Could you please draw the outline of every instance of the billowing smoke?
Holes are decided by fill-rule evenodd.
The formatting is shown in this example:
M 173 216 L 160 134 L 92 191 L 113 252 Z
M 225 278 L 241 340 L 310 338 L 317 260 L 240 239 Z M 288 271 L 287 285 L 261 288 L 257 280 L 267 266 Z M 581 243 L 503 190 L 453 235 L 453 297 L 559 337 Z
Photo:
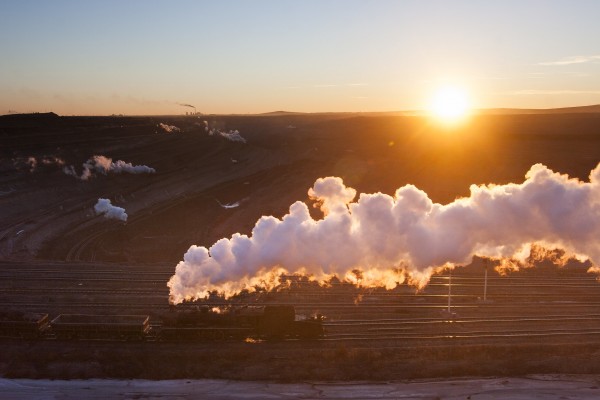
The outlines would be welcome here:
M 553 172 L 544 165 L 536 164 L 527 172 L 525 182 L 517 184 L 471 186 L 469 196 L 444 205 L 432 202 L 426 193 L 411 185 L 402 186 L 393 196 L 380 193 L 360 194 L 356 202 L 354 189 L 346 187 L 339 177 L 319 178 L 308 194 L 324 214 L 323 219 L 312 219 L 307 204 L 299 201 L 291 205 L 289 213 L 281 219 L 270 216 L 261 216 L 249 236 L 236 233 L 229 239 L 221 239 L 208 248 L 191 245 L 168 283 L 171 301 L 177 304 L 185 299 L 202 298 L 214 290 L 230 295 L 264 281 L 278 273 L 291 273 L 307 274 L 322 282 L 334 275 L 353 281 L 353 269 L 361 272 L 360 284 L 366 286 L 383 286 L 390 288 L 407 279 L 414 284 L 423 286 L 438 267 L 468 263 L 474 255 L 502 260 L 527 258 L 534 244 L 560 248 L 581 259 L 600 261 L 600 164 L 591 172 L 589 183 Z
M 238 130 L 222 131 L 218 129 L 212 129 L 208 132 L 211 136 L 213 135 L 220 136 L 230 141 L 237 142 L 246 143 L 246 139 L 241 136 Z M 207 129 L 206 127 L 205 130 Z
M 165 123 L 160 123 L 157 125 L 167 133 L 172 133 L 181 132 L 181 129 L 173 125 L 163 124 Z
M 112 205 L 110 200 L 106 199 L 100 198 L 94 207 L 95 212 L 99 215 L 103 213 L 105 218 L 121 220 L 122 221 L 127 221 L 128 216 L 126 213 L 124 208 L 118 207 Z
M 95 173 L 99 173 L 106 175 L 110 173 L 119 174 L 123 173 L 136 174 L 151 174 L 157 171 L 153 168 L 143 165 L 137 165 L 135 166 L 122 160 L 112 161 L 112 159 L 101 155 L 96 155 L 84 162 L 81 175 L 79 176 L 72 165 L 63 167 L 63 171 L 65 174 L 73 176 L 81 180 L 87 180 L 95 175 Z

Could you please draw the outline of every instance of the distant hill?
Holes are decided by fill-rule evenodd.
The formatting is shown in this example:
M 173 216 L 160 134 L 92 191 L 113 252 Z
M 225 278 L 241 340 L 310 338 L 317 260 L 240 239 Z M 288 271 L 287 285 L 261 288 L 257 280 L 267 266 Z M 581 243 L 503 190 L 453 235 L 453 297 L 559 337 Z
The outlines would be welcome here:
M 503 108 L 477 109 L 476 113 L 482 115 L 500 115 L 523 114 L 562 114 L 585 113 L 600 113 L 600 104 L 594 105 L 571 107 L 540 109 Z M 335 115 L 333 114 L 346 115 L 377 116 L 424 116 L 428 114 L 425 110 L 405 110 L 403 111 L 362 112 L 326 112 L 308 113 L 285 111 L 278 111 L 256 114 L 260 116 L 280 116 L 303 115 Z
M 486 109 L 482 109 L 478 110 L 479 114 L 489 115 L 491 114 L 495 115 L 504 114 L 561 114 L 584 113 L 600 113 L 600 104 L 598 105 L 593 105 L 573 107 L 554 108 L 546 109 L 529 109 L 507 108 Z
M 53 112 L 48 112 L 46 113 L 30 113 L 12 114 L 0 115 L 0 119 L 1 118 L 8 120 L 39 120 L 56 119 L 60 116 Z
M 264 116 L 280 116 L 293 115 L 306 114 L 301 112 L 281 111 L 272 111 L 274 112 L 269 112 L 257 114 L 255 115 Z

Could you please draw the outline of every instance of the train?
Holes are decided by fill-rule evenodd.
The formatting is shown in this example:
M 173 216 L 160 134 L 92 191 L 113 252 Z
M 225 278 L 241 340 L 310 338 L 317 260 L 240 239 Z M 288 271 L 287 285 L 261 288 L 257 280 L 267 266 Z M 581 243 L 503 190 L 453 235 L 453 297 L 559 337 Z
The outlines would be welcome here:
M 236 306 L 223 310 L 200 306 L 184 310 L 174 309 L 151 318 L 149 315 L 101 315 L 79 314 L 61 314 L 51 320 L 47 313 L 28 313 L 16 311 L 0 311 L 0 337 L 24 339 L 89 340 L 140 341 L 206 341 L 229 340 L 288 340 L 292 339 L 311 340 L 322 338 L 325 333 L 323 327 L 324 317 L 319 314 L 308 317 L 298 316 L 293 305 Z

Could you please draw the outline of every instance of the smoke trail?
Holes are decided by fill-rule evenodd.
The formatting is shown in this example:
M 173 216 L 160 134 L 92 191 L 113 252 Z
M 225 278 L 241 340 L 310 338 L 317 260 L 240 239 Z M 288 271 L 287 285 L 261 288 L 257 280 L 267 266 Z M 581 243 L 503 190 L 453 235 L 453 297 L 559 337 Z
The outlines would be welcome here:
M 42 164 L 47 165 L 52 165 L 63 166 L 65 162 L 64 161 L 64 160 L 58 157 L 54 156 L 43 156 L 41 159 Z
M 127 221 L 128 216 L 126 213 L 124 208 L 118 207 L 112 205 L 110 200 L 106 199 L 100 198 L 94 207 L 95 212 L 99 215 L 103 213 L 105 218 L 121 220 L 122 221 Z
M 237 142 L 246 143 L 246 139 L 241 136 L 238 130 L 231 130 L 228 132 L 222 131 L 218 129 L 211 129 L 208 134 L 212 136 L 212 135 L 216 135 L 224 138 L 230 141 Z M 205 131 L 207 128 L 206 126 Z
M 179 105 L 185 107 L 193 108 L 196 109 L 196 107 L 190 104 L 182 103 L 176 103 Z
M 44 167 L 48 167 L 57 166 L 59 167 L 64 165 L 64 160 L 55 156 L 45 155 L 41 157 L 28 156 L 27 158 L 20 157 L 11 159 L 12 163 L 12 167 L 16 170 L 22 170 L 27 169 L 30 173 L 34 173 L 39 169 L 40 165 Z
M 163 124 L 165 123 L 160 123 L 157 125 L 167 133 L 172 133 L 181 132 L 180 128 L 177 127 L 173 125 Z
M 194 110 L 194 114 L 196 114 L 196 107 L 190 104 L 182 103 L 176 103 L 179 105 L 185 107 L 193 108 Z
M 586 183 L 552 171 L 543 165 L 537 163 L 527 172 L 525 182 L 518 184 L 470 186 L 470 196 L 444 205 L 431 202 L 426 193 L 409 184 L 398 189 L 393 197 L 382 193 L 362 194 L 354 202 L 355 190 L 345 186 L 339 177 L 319 178 L 309 193 L 325 215 L 319 220 L 312 219 L 307 204 L 299 201 L 291 205 L 289 213 L 281 219 L 265 215 L 257 221 L 250 237 L 237 233 L 229 239 L 221 239 L 209 248 L 191 246 L 168 283 L 171 301 L 177 303 L 187 299 L 204 297 L 214 289 L 229 295 L 251 286 L 270 274 L 281 272 L 312 274 L 315 279 L 323 282 L 333 274 L 351 279 L 353 268 L 362 271 L 361 285 L 393 287 L 407 276 L 411 284 L 424 285 L 437 267 L 466 263 L 475 255 L 502 259 L 527 257 L 533 243 L 562 248 L 571 254 L 597 261 L 600 255 L 600 164 L 590 173 L 590 182 Z
M 104 156 L 92 156 L 94 157 L 86 162 L 90 169 L 94 169 L 98 172 L 105 174 L 110 173 L 118 173 L 116 174 L 125 173 L 136 174 L 151 173 L 155 173 L 156 169 L 143 165 L 137 165 L 135 166 L 122 160 L 118 160 L 112 163 L 112 159 Z
M 101 155 L 96 155 L 84 162 L 82 174 L 79 176 L 72 165 L 63 167 L 63 172 L 68 175 L 73 176 L 81 180 L 87 180 L 92 177 L 96 173 L 101 173 L 105 175 L 109 173 L 122 174 L 120 173 L 139 174 L 151 174 L 157 171 L 153 168 L 143 165 L 137 165 L 135 166 L 122 160 L 112 161 L 112 159 Z

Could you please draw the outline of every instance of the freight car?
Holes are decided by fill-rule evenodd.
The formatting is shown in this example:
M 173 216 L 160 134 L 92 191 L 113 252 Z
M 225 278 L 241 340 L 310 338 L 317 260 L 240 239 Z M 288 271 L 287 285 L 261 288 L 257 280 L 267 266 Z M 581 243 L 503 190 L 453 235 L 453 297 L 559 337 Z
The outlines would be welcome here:
M 302 318 L 296 315 L 294 307 L 286 305 L 269 305 L 265 306 L 247 306 L 216 312 L 205 306 L 185 311 L 175 311 L 162 316 L 162 324 L 158 338 L 162 340 L 183 340 L 206 339 L 214 340 L 251 338 L 256 339 L 315 339 L 323 336 L 322 317 Z
M 58 339 L 130 340 L 143 340 L 149 335 L 150 331 L 149 317 L 144 315 L 97 315 L 75 314 L 62 314 L 52 320 L 51 325 L 52 334 Z
M 297 315 L 293 306 L 285 305 L 268 305 L 264 306 L 249 306 L 230 308 L 223 311 L 212 310 L 205 306 L 184 310 L 175 307 L 169 312 L 152 319 L 154 324 L 150 325 L 150 317 L 146 315 L 108 315 L 62 314 L 50 321 L 47 314 L 22 313 L 13 311 L 0 312 L 0 337 L 31 339 L 87 340 L 143 340 L 156 341 L 221 340 L 243 340 L 247 338 L 272 340 L 283 339 L 316 339 L 323 336 L 322 316 L 303 318 Z
M 18 311 L 0 311 L 0 337 L 13 338 L 34 339 L 41 338 L 48 329 L 49 327 L 49 321 L 48 314 L 38 313 L 26 313 Z

